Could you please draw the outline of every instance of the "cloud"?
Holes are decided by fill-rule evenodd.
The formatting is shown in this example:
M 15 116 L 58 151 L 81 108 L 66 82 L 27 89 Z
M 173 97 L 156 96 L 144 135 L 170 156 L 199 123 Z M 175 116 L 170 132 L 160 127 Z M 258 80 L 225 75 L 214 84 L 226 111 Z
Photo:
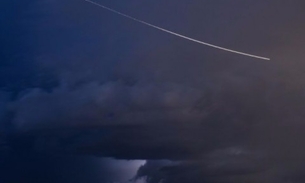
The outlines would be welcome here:
M 244 98 L 238 98 L 239 92 L 233 91 L 217 94 L 210 94 L 209 88 L 205 90 L 175 83 L 137 83 L 129 85 L 119 81 L 102 84 L 95 82 L 72 88 L 64 85 L 49 92 L 38 89 L 28 90 L 15 101 L 10 103 L 11 119 L 14 129 L 14 134 L 32 140 L 23 142 L 28 145 L 35 144 L 42 150 L 45 144 L 48 149 L 56 149 L 76 151 L 99 155 L 121 158 L 134 159 L 172 159 L 197 158 L 215 148 L 248 144 L 258 127 L 254 125 L 252 116 L 264 110 L 247 104 L 256 104 L 256 100 Z
M 139 168 L 136 179 L 143 178 L 149 183 L 187 183 L 192 182 L 196 183 L 207 182 L 227 183 L 240 182 L 245 182 L 245 181 L 253 183 L 264 182 L 278 182 L 285 179 L 282 175 L 283 171 L 270 172 L 269 169 L 274 166 L 269 162 L 268 158 L 264 153 L 237 147 L 232 147 L 224 149 L 218 149 L 207 154 L 200 159 L 190 160 L 177 162 L 163 161 L 148 161 L 146 164 Z
M 26 152 L 22 157 L 31 162 L 25 155 L 38 153 L 65 154 L 82 154 L 125 159 L 149 159 L 148 163 L 139 170 L 138 177 L 146 176 L 151 183 L 163 179 L 169 182 L 222 182 L 278 183 L 287 181 L 302 182 L 305 149 L 303 148 L 304 130 L 304 65 L 303 16 L 303 1 L 295 1 L 259 2 L 255 1 L 213 2 L 194 1 L 186 6 L 185 2 L 176 0 L 171 2 L 110 2 L 106 4 L 148 21 L 199 39 L 269 56 L 275 59 L 271 62 L 257 62 L 201 47 L 146 28 L 107 14 L 82 2 L 62 1 L 31 1 L 25 6 L 20 6 L 24 11 L 19 15 L 9 13 L 7 22 L 12 26 L 6 27 L 1 52 L 5 61 L 1 66 L 1 87 L 11 94 L 0 94 L 0 119 L 4 119 L 5 124 L 1 121 L 1 130 L 5 132 L 5 138 L 0 137 L 0 143 L 13 152 Z M 168 159 L 170 163 L 154 162 L 161 159 Z M 12 30 L 18 30 L 19 34 L 11 34 Z
M 194 105 L 198 102 L 202 96 L 201 91 L 195 88 L 189 88 L 182 85 L 167 83 L 169 84 L 142 84 L 131 86 L 125 85 L 119 82 L 110 82 L 105 84 L 89 83 L 74 89 L 68 88 L 64 86 L 55 89 L 51 92 L 45 92 L 39 89 L 32 89 L 25 94 L 18 100 L 11 104 L 11 108 L 14 113 L 14 117 L 13 122 L 17 129 L 35 128 L 35 126 L 47 127 L 54 126 L 79 126 L 105 125 L 109 124 L 116 125 L 122 125 L 127 124 L 131 125 L 142 124 L 148 124 L 152 122 L 161 123 L 166 123 L 169 121 L 175 121 L 181 123 L 190 120 L 195 120 L 201 116 L 190 114 Z
M 303 180 L 301 171 L 304 160 L 304 149 L 302 145 L 304 136 L 302 118 L 303 104 L 294 100 L 296 95 L 302 100 L 302 90 L 292 90 L 288 87 L 281 90 L 270 88 L 262 91 L 255 86 L 234 81 L 220 93 L 211 93 L 215 88 L 208 87 L 204 90 L 185 85 L 170 83 L 137 83 L 131 84 L 120 81 L 101 84 L 97 82 L 72 87 L 64 85 L 49 92 L 37 89 L 30 90 L 21 95 L 18 99 L 10 103 L 10 109 L 13 114 L 12 120 L 16 131 L 9 138 L 9 146 L 30 149 L 36 152 L 47 152 L 69 154 L 83 154 L 124 159 L 168 159 L 175 163 L 155 163 L 150 161 L 138 171 L 138 178 L 146 177 L 149 183 L 154 183 L 164 179 L 167 183 L 186 182 L 241 182 L 250 181 L 251 183 L 297 181 Z M 267 99 L 262 96 L 271 93 Z M 237 87 L 230 88 L 234 82 Z
M 148 183 L 158 183 L 163 182 L 170 183 L 183 182 L 181 183 L 196 182 L 222 182 L 221 179 L 227 179 L 226 182 L 231 178 L 236 181 L 241 178 L 241 177 L 259 173 L 265 171 L 266 166 L 267 162 L 265 161 L 263 156 L 252 152 L 252 156 L 247 152 L 241 152 L 245 150 L 238 148 L 233 148 L 233 147 L 229 149 L 223 149 L 211 152 L 200 160 L 192 161 L 175 162 L 157 161 L 149 161 L 139 169 L 136 178 L 145 178 Z

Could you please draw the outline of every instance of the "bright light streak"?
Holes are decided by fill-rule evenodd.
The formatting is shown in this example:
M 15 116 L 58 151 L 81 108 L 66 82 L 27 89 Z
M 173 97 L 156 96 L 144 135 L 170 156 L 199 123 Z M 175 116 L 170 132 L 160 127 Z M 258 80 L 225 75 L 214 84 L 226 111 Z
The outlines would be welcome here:
M 270 58 L 268 58 L 251 54 L 234 50 L 208 43 L 198 40 L 182 35 L 177 33 L 160 27 L 146 22 L 133 17 L 110 8 L 98 3 L 94 2 L 90 0 L 84 0 L 87 2 L 100 7 L 107 10 L 122 16 L 140 23 L 148 26 L 159 30 L 170 34 L 187 40 L 201 44 L 207 46 L 217 49 L 233 53 L 250 57 L 258 59 L 266 60 L 270 60 Z

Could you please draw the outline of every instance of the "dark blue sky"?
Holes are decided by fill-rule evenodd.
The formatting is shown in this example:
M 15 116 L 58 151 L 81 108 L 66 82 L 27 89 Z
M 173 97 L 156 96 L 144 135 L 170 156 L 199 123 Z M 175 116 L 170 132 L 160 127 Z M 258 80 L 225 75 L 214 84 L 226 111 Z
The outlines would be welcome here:
M 0 160 L 0 181 L 9 182 L 76 182 L 106 182 L 125 174 L 123 170 L 113 174 L 113 167 L 139 166 L 139 162 L 132 163 L 98 160 L 107 157 L 128 160 L 145 159 L 149 160 L 138 172 L 137 177 L 147 177 L 147 183 L 157 183 L 163 179 L 166 183 L 243 182 L 250 180 L 254 183 L 263 182 L 274 183 L 303 182 L 304 152 L 303 143 L 305 127 L 303 121 L 305 112 L 304 64 L 305 28 L 303 21 L 305 14 L 303 1 L 270 0 L 264 1 L 250 0 L 220 1 L 196 0 L 170 0 L 159 2 L 148 0 L 111 1 L 107 0 L 96 1 L 148 22 L 191 37 L 218 45 L 271 58 L 271 61 L 261 61 L 213 49 L 169 35 L 103 10 L 81 0 L 48 0 L 12 1 L 2 0 L 0 4 Z

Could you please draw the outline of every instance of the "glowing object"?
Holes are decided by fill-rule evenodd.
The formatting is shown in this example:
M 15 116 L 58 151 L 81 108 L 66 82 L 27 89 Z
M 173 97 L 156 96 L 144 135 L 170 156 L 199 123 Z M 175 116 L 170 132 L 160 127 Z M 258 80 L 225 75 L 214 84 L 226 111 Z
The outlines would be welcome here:
M 211 47 L 217 49 L 233 53 L 250 57 L 265 60 L 270 60 L 270 58 L 268 58 L 251 54 L 238 51 L 222 47 L 208 43 L 191 38 L 174 32 L 168 30 L 157 26 L 146 22 L 133 17 L 115 10 L 90 0 L 85 0 L 85 1 L 102 8 L 117 14 L 135 21 L 148 26 L 159 30 L 170 34 L 187 40 L 194 42 Z

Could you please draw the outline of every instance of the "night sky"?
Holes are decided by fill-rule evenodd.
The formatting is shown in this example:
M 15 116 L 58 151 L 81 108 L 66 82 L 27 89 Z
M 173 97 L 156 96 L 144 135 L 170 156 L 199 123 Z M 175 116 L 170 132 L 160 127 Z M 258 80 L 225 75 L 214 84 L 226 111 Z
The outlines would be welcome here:
M 1 0 L 0 6 L 0 183 L 7 183 L 158 183 L 305 183 L 305 177 L 305 60 L 305 10 L 305 2 L 301 0 L 217 0 L 168 0 L 159 2 L 150 0 L 131 0 L 127 1 L 95 0 L 97 2 L 148 22 L 193 38 L 236 50 L 271 58 L 270 62 L 225 52 L 191 42 L 159 31 L 104 10 L 82 0 Z

